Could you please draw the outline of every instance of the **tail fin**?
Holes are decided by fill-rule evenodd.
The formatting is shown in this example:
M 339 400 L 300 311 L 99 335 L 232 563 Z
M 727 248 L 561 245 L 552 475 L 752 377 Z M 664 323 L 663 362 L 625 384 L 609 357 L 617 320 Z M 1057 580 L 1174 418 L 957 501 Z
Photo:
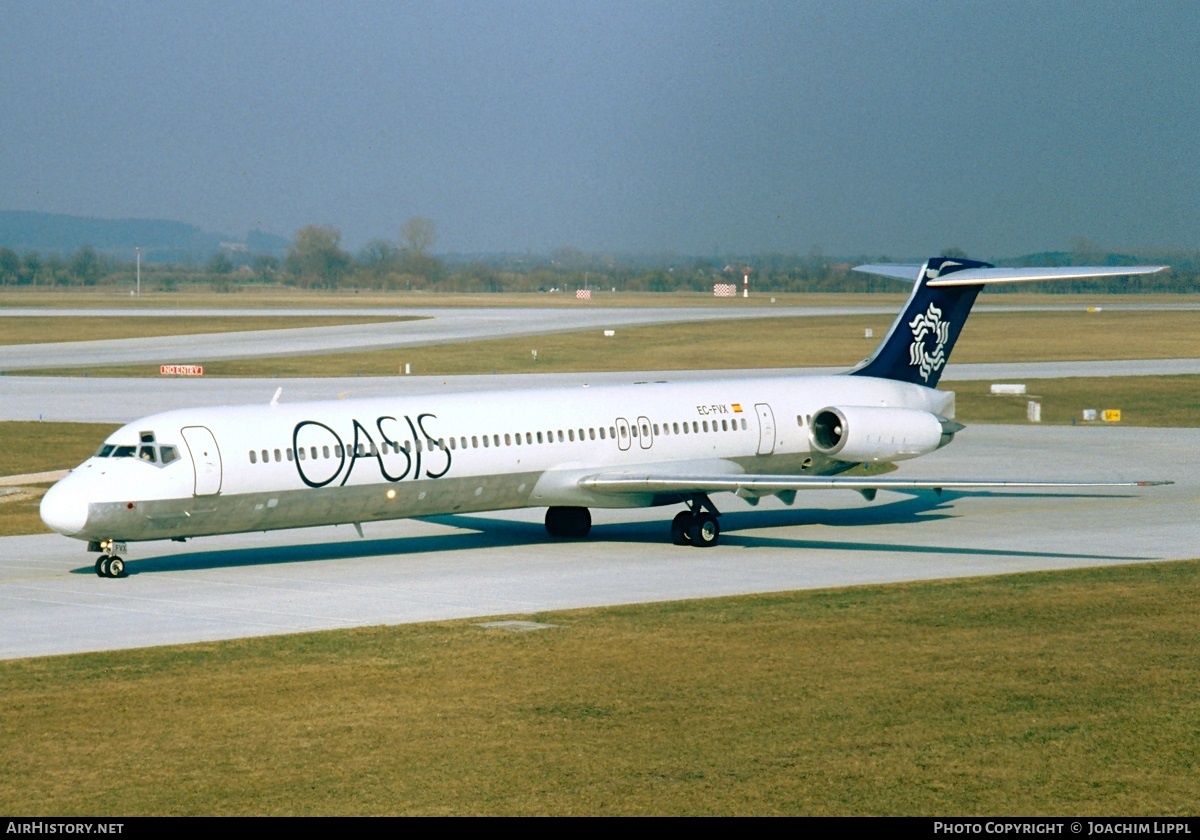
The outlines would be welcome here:
M 928 260 L 920 269 L 909 300 L 881 344 L 869 358 L 848 372 L 853 375 L 877 377 L 935 387 L 974 302 L 983 284 L 931 286 L 930 282 L 965 269 L 991 269 L 990 264 L 970 260 L 939 257 Z M 896 276 L 911 276 L 911 267 L 885 266 L 863 266 L 856 269 Z
M 923 265 L 862 265 L 853 270 L 905 279 L 915 278 L 916 282 L 909 300 L 884 340 L 872 356 L 848 372 L 852 375 L 869 376 L 935 387 L 976 298 L 983 285 L 1046 280 L 1068 280 L 1150 274 L 1165 270 L 1168 266 L 1084 266 L 1017 268 L 997 268 L 989 264 L 970 260 L 940 257 L 930 259 Z

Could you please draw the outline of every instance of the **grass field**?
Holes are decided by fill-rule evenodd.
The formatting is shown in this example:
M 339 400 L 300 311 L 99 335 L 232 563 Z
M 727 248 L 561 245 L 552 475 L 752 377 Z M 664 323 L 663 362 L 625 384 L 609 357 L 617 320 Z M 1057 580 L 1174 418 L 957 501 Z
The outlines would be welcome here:
M 0 308 L 98 308 L 130 310 L 204 308 L 218 309 L 337 308 L 424 308 L 431 307 L 476 308 L 480 307 L 553 308 L 609 307 L 630 308 L 687 306 L 734 308 L 779 305 L 882 305 L 900 307 L 906 296 L 903 282 L 896 282 L 896 294 L 822 293 L 789 293 L 738 298 L 716 298 L 709 292 L 674 292 L 662 293 L 594 291 L 592 300 L 578 301 L 572 291 L 553 293 L 459 293 L 412 291 L 385 292 L 348 290 L 330 291 L 242 286 L 232 293 L 217 293 L 205 291 L 144 292 L 140 300 L 116 289 L 80 289 L 69 291 L 0 289 Z M 1122 299 L 1167 302 L 1187 297 L 1155 296 L 1122 296 Z M 1061 296 L 1037 296 L 1061 300 Z
M 117 426 L 109 424 L 17 422 L 0 422 L 0 477 L 69 469 L 80 463 L 96 451 L 99 445 Z M 49 533 L 38 512 L 41 498 L 50 484 L 22 484 L 19 493 L 0 495 L 0 536 L 40 533 Z
M 1200 716 L 1200 626 L 1193 607 L 1200 597 L 1200 563 L 1196 561 L 551 613 L 534 617 L 557 628 L 519 635 L 458 622 L 354 630 L 0 663 L 0 691 L 5 699 L 0 730 L 0 812 L 32 814 L 757 814 L 1154 815 L 1195 813 L 1200 801 L 1195 748 Z
M 615 337 L 605 337 L 602 330 L 431 346 L 316 355 L 205 362 L 205 376 L 322 376 L 397 375 L 407 363 L 415 375 L 646 370 L 767 368 L 811 366 L 852 366 L 872 352 L 894 319 L 891 315 L 796 318 L 788 317 L 673 324 L 617 329 Z M 1063 312 L 978 313 L 973 315 L 955 349 L 952 363 L 1177 358 L 1191 358 L 1200 352 L 1200 313 L 1174 311 L 1089 313 L 1082 309 Z M 88 368 L 89 376 L 159 376 L 157 364 Z M 19 373 L 78 375 L 82 369 L 56 369 Z M 873 329 L 873 338 L 864 337 L 867 328 Z
M 990 396 L 990 382 L 944 382 L 942 390 L 953 390 L 956 395 L 957 420 L 964 423 L 1026 423 L 1026 402 L 1033 398 L 1042 404 L 1042 424 L 1068 424 L 1082 422 L 1082 409 L 1117 409 L 1121 411 L 1120 426 L 1195 427 L 1200 421 L 1200 375 L 1175 376 L 1071 378 L 1027 381 L 1028 397 Z

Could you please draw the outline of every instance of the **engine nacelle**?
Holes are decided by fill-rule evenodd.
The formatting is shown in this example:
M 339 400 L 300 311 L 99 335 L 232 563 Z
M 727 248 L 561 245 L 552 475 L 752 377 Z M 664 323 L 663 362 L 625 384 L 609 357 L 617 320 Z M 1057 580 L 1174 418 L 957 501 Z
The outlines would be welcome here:
M 963 426 L 929 412 L 917 409 L 862 406 L 831 407 L 819 410 L 812 418 L 810 436 L 813 449 L 827 456 L 850 462 L 889 462 L 913 458 L 934 451 L 948 443 Z

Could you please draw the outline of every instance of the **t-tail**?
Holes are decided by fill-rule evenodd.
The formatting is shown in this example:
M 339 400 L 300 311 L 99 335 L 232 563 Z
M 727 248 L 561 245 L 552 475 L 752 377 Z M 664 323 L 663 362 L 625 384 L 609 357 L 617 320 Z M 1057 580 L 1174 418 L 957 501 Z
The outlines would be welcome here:
M 987 263 L 957 258 L 938 257 L 929 259 L 924 265 L 865 265 L 856 267 L 855 271 L 916 280 L 909 300 L 881 344 L 869 358 L 848 372 L 852 375 L 877 377 L 932 387 L 937 384 L 979 292 L 986 284 L 1052 280 L 1069 280 L 1147 274 L 1163 270 L 1166 266 L 1051 267 L 1043 268 L 998 268 Z
M 873 355 L 851 371 L 853 375 L 871 376 L 935 387 L 982 285 L 930 286 L 930 282 L 956 271 L 971 268 L 993 268 L 990 264 L 963 259 L 931 258 L 921 268 L 908 302 Z M 889 272 L 893 277 L 910 268 L 906 266 L 887 267 L 898 271 Z M 855 270 L 886 268 L 882 266 L 862 266 Z

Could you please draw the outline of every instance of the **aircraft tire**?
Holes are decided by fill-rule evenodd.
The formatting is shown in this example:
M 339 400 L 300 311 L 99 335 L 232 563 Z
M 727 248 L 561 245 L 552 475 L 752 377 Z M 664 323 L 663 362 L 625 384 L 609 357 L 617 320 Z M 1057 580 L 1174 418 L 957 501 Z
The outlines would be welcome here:
M 111 578 L 120 578 L 125 576 L 125 565 L 123 559 L 118 556 L 114 556 L 109 559 L 107 566 L 107 576 Z
M 590 511 L 585 507 L 549 507 L 546 512 L 545 527 L 550 536 L 561 538 L 585 538 L 590 531 L 591 521 Z
M 709 513 L 702 513 L 695 516 L 688 528 L 687 532 L 691 545 L 701 548 L 715 546 L 719 540 L 719 527 L 716 517 Z
M 97 576 L 102 577 L 107 577 L 107 569 L 106 556 L 102 555 L 95 561 L 94 569 Z
M 682 511 L 673 518 L 671 525 L 671 530 L 672 544 L 680 546 L 689 545 L 691 541 L 688 535 L 688 530 L 694 517 L 690 511 Z

